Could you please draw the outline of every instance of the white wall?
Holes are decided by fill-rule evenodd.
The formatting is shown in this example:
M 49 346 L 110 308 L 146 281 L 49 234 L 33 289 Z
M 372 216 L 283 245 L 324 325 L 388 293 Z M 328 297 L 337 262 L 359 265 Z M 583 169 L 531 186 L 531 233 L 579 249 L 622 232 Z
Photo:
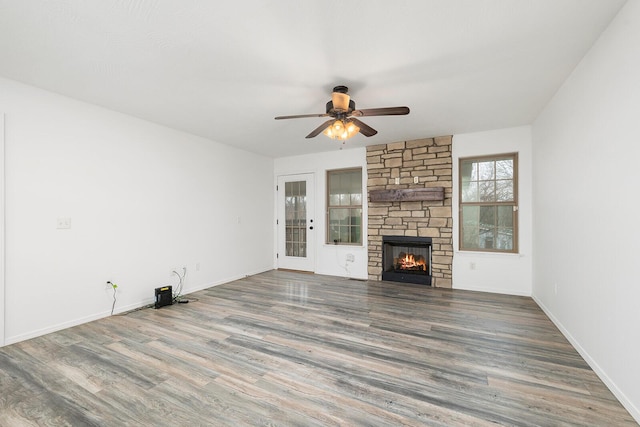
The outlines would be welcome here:
M 4 167 L 4 113 L 0 113 L 0 346 L 4 345 L 5 338 L 4 334 L 5 326 L 5 219 L 5 203 L 4 192 L 5 188 Z
M 363 175 L 363 195 L 366 201 L 366 185 L 367 181 L 366 158 L 366 148 L 360 148 L 339 150 L 337 147 L 334 151 L 302 156 L 295 156 L 276 159 L 274 169 L 275 181 L 278 176 L 305 173 L 313 173 L 315 180 L 315 229 L 316 233 L 315 264 L 315 273 L 361 279 L 367 279 L 368 275 L 367 270 L 368 258 L 366 237 L 367 223 L 367 205 L 363 206 L 363 246 L 326 244 L 326 170 L 354 167 L 362 167 Z M 354 254 L 354 262 L 346 262 L 347 254 Z M 273 228 L 274 239 L 277 244 L 277 230 Z M 274 265 L 277 266 L 277 261 L 274 257 Z
M 452 197 L 454 226 L 453 231 L 454 248 L 453 267 L 453 288 L 530 296 L 532 291 L 532 179 L 531 128 L 526 126 L 509 129 L 454 135 L 452 145 L 453 167 L 453 193 Z M 518 195 L 519 207 L 518 216 L 519 254 L 504 254 L 464 251 L 459 251 L 459 158 L 464 157 L 509 153 L 518 152 Z
M 272 234 L 273 214 L 273 160 L 4 79 L 0 79 L 0 111 L 5 111 L 6 179 L 6 344 L 107 315 L 111 311 L 112 293 L 105 281 L 110 280 L 118 284 L 116 312 L 150 303 L 155 287 L 178 282 L 171 269 L 187 267 L 186 290 L 200 289 L 272 268 L 273 261 Z M 58 217 L 71 217 L 71 230 L 55 229 Z
M 638 163 L 640 159 L 640 25 L 640 0 L 631 0 L 623 8 L 533 125 L 534 159 L 534 207 L 535 229 L 534 297 L 636 419 L 640 421 L 640 262 L 640 221 L 638 217 Z

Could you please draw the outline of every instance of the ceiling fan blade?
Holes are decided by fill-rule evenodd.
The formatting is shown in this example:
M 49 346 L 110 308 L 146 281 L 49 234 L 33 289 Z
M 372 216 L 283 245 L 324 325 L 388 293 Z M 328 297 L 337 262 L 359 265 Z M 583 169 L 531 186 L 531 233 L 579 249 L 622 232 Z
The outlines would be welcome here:
M 321 114 L 309 114 L 299 115 L 279 116 L 275 117 L 276 120 L 287 119 L 301 118 L 320 117 L 326 117 L 330 115 L 328 114 L 325 113 Z
M 360 133 L 367 137 L 370 137 L 377 134 L 377 130 L 374 129 L 369 126 L 358 119 L 352 118 L 351 120 L 354 124 L 360 128 Z
M 351 116 L 359 117 L 366 116 L 376 116 L 399 115 L 405 115 L 409 114 L 410 110 L 407 106 L 403 106 L 401 107 L 388 107 L 382 108 L 364 109 L 354 110 L 351 114 Z
M 325 122 L 321 125 L 315 129 L 309 134 L 304 138 L 308 138 L 306 139 L 312 138 L 320 134 L 321 133 L 333 123 L 336 120 L 332 119 Z

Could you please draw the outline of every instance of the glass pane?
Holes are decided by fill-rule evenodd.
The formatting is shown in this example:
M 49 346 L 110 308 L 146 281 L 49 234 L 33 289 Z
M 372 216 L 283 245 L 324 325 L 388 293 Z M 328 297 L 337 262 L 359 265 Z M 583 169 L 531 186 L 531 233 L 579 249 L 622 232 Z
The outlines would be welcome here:
M 514 213 L 513 206 L 499 206 L 497 209 L 497 218 L 496 249 L 508 250 L 512 250 L 514 246 Z
M 480 207 L 478 206 L 463 206 L 462 212 L 463 216 L 462 218 L 464 226 L 469 226 L 473 225 L 477 227 L 478 224 Z
M 344 221 L 345 221 L 348 216 L 349 209 L 347 208 L 332 208 L 330 211 L 329 220 L 330 224 L 339 224 Z
M 349 242 L 350 235 L 349 232 L 349 227 L 343 226 L 341 227 L 340 228 L 340 241 L 344 243 L 345 242 Z
M 497 180 L 496 183 L 496 192 L 495 194 L 496 200 L 501 202 L 506 201 L 514 201 L 513 180 Z
M 351 227 L 351 242 L 356 243 L 361 243 L 361 227 L 357 226 L 358 227 Z
M 362 208 L 353 208 L 351 209 L 350 210 L 350 216 L 351 220 L 350 224 L 353 226 L 355 225 L 360 226 L 361 224 L 362 212 Z
M 474 181 L 478 179 L 477 174 L 477 164 L 472 161 L 463 161 L 461 165 L 461 176 L 463 182 L 468 181 Z
M 328 237 L 329 243 L 338 243 L 339 239 L 339 227 L 332 226 L 329 230 Z
M 329 242 L 338 243 L 342 242 L 341 231 L 341 225 L 345 220 L 348 214 L 348 209 L 344 208 L 331 208 L 329 211 L 329 232 L 328 234 L 329 238 Z
M 474 226 L 463 226 L 463 240 L 462 244 L 464 249 L 479 249 L 478 242 L 479 242 L 478 235 L 478 228 Z
M 488 162 L 482 162 L 478 163 L 479 180 L 493 180 L 495 177 L 494 168 L 494 164 L 493 160 Z
M 286 256 L 306 257 L 306 181 L 285 182 L 285 244 Z
M 504 160 L 498 160 L 495 165 L 496 169 L 496 179 L 513 179 L 514 177 L 513 159 L 508 159 Z
M 328 237 L 329 243 L 361 243 L 361 234 L 362 208 L 330 208 L 329 215 L 329 228 Z
M 478 190 L 479 196 L 479 201 L 486 202 L 491 202 L 495 201 L 495 181 L 480 181 L 478 184 L 479 192 Z
M 478 243 L 480 248 L 493 249 L 495 242 L 496 220 L 496 208 L 493 206 L 480 206 L 479 231 L 479 241 Z
M 507 250 L 513 250 L 513 228 L 504 229 L 502 228 L 498 228 L 497 231 L 496 249 Z
M 362 172 L 360 168 L 356 170 L 332 171 L 328 173 L 328 197 L 330 206 L 347 206 L 355 204 L 354 202 L 359 200 L 358 204 L 362 204 Z
M 475 180 L 471 182 L 463 183 L 462 186 L 462 202 L 478 202 L 478 184 Z
M 480 216 L 479 218 L 480 228 L 487 227 L 492 227 L 496 225 L 496 207 L 492 206 L 480 206 Z
M 469 249 L 473 249 L 478 247 L 479 222 L 478 221 L 480 208 L 477 206 L 464 206 L 462 209 L 462 221 L 463 225 L 462 230 L 463 235 L 462 244 L 463 248 Z
M 512 250 L 514 246 L 514 215 L 513 206 L 464 206 L 462 210 L 462 249 L 489 249 Z
M 497 208 L 498 212 L 498 221 L 497 225 L 500 227 L 513 227 L 514 218 L 513 211 L 513 206 L 500 206 Z
M 342 175 L 338 172 L 330 172 L 328 175 L 328 179 L 329 183 L 328 187 L 330 195 L 338 194 L 342 193 L 342 184 L 341 179 Z
M 362 205 L 362 194 L 360 193 L 355 193 L 351 194 L 351 205 Z
M 362 225 L 361 227 L 362 209 L 360 208 L 351 208 L 350 211 L 350 243 L 361 243 L 361 233 Z

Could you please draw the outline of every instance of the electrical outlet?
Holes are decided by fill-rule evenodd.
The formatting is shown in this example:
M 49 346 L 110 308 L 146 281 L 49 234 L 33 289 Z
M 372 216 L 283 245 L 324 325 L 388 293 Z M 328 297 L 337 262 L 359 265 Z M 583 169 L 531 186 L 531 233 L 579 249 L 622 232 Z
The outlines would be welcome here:
M 349 262 L 354 262 L 355 258 L 353 254 L 352 253 L 348 253 L 347 255 L 346 253 L 346 261 Z
M 57 220 L 57 229 L 70 229 L 71 227 L 71 218 L 67 217 L 58 217 Z
M 414 184 L 418 184 L 419 182 L 419 178 L 418 176 L 414 176 L 413 179 Z
M 395 178 L 395 183 L 396 185 L 400 184 L 400 178 L 398 177 Z

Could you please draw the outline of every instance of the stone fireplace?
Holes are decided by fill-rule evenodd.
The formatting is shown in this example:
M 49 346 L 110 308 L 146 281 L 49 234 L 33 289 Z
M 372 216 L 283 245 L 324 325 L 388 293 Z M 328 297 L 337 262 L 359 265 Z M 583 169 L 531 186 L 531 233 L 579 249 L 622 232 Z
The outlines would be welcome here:
M 367 147 L 368 197 L 368 274 L 370 280 L 389 280 L 382 270 L 388 270 L 388 260 L 383 259 L 383 238 L 396 236 L 426 238 L 430 239 L 429 284 L 440 287 L 451 287 L 453 249 L 452 234 L 453 221 L 451 207 L 452 175 L 451 136 L 443 136 Z

